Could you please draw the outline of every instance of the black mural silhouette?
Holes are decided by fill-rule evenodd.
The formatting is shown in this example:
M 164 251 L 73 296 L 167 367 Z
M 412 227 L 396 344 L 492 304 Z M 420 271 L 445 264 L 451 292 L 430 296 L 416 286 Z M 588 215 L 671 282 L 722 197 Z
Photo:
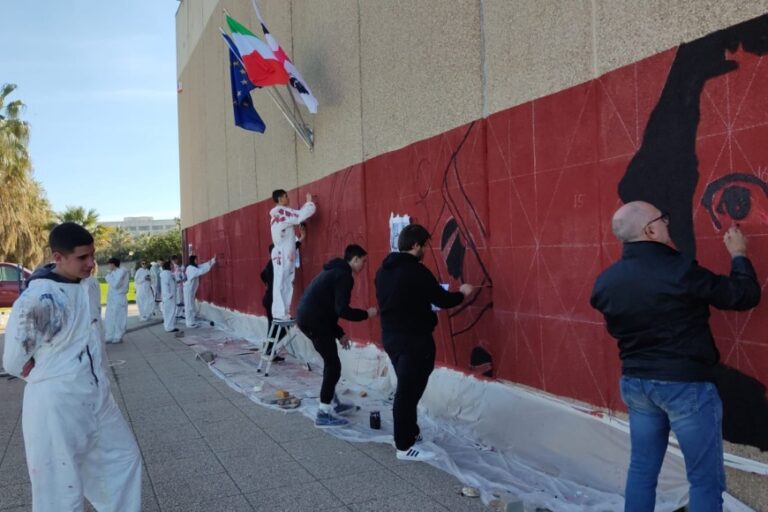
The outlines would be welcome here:
M 717 214 L 726 215 L 737 222 L 746 220 L 754 210 L 753 205 L 753 191 L 758 194 L 761 190 L 763 195 L 768 197 L 768 184 L 753 174 L 741 173 L 733 173 L 722 177 L 710 183 L 706 188 L 702 196 L 701 204 L 709 213 L 715 227 L 719 230 L 723 227 Z M 765 216 L 768 212 L 760 211 Z
M 481 257 L 474 239 L 468 226 L 470 221 L 477 225 L 483 238 L 488 236 L 488 231 L 464 186 L 458 163 L 458 157 L 473 130 L 478 122 L 472 122 L 468 126 L 461 140 L 453 151 L 443 171 L 440 190 L 443 201 L 434 224 L 429 229 L 431 236 L 436 234 L 447 211 L 448 219 L 443 226 L 440 237 L 443 260 L 450 276 L 460 280 L 464 280 L 468 254 L 472 257 L 472 264 L 476 265 L 482 276 L 480 283 L 471 283 L 480 286 L 469 299 L 448 313 L 450 322 L 450 340 L 452 348 L 453 364 L 458 364 L 456 360 L 456 337 L 471 330 L 493 306 L 490 294 L 492 280 L 487 266 Z M 479 310 L 462 323 L 458 324 L 458 316 L 471 306 L 479 306 Z M 430 188 L 424 191 L 419 191 L 420 203 L 426 206 Z M 444 282 L 434 251 L 429 252 L 435 260 L 439 281 Z M 452 189 L 449 185 L 449 178 L 454 178 L 457 187 Z M 421 160 L 417 166 L 416 175 L 426 162 Z M 487 355 L 491 366 L 491 354 Z M 466 216 L 462 211 L 469 211 Z
M 719 365 L 716 369 L 716 383 L 723 402 L 723 435 L 726 440 L 736 443 L 754 446 L 764 451 L 768 450 L 768 400 L 766 396 L 766 386 L 756 379 L 725 365 Z
M 734 51 L 741 45 L 744 50 L 759 55 L 768 53 L 768 14 L 755 19 L 713 33 L 692 42 L 680 45 L 658 102 L 652 112 L 644 133 L 642 144 L 630 163 L 618 187 L 619 195 L 623 202 L 641 200 L 654 204 L 658 209 L 671 213 L 670 235 L 679 251 L 694 259 L 696 250 L 693 228 L 693 197 L 698 180 L 698 161 L 695 150 L 696 134 L 700 118 L 700 98 L 706 81 L 737 69 L 738 63 L 726 59 L 725 50 Z
M 451 218 L 444 227 L 441 239 L 441 250 L 444 256 L 449 275 L 459 280 L 463 280 L 463 268 L 464 258 L 466 250 L 458 229 L 458 224 L 455 219 Z
M 632 159 L 618 187 L 619 196 L 625 203 L 637 200 L 646 201 L 671 214 L 670 235 L 679 251 L 694 259 L 697 251 L 693 227 L 693 198 L 699 177 L 695 143 L 700 116 L 700 99 L 706 80 L 737 70 L 738 63 L 726 59 L 726 51 L 736 51 L 740 45 L 743 50 L 758 55 L 768 54 L 768 14 L 713 33 L 679 47 L 660 97 L 646 126 L 641 147 Z M 729 441 L 756 446 L 763 450 L 768 449 L 768 405 L 763 384 L 733 368 L 721 364 L 717 373 L 717 385 L 723 402 L 724 416 L 724 438 Z M 721 209 L 735 220 L 749 213 L 750 206 L 744 188 L 731 188 L 730 192 L 721 195 L 715 210 Z M 710 208 L 715 191 L 710 196 L 705 192 L 703 199 Z M 709 208 L 716 226 L 720 225 L 713 211 Z M 713 182 L 709 187 L 722 187 L 723 183 Z

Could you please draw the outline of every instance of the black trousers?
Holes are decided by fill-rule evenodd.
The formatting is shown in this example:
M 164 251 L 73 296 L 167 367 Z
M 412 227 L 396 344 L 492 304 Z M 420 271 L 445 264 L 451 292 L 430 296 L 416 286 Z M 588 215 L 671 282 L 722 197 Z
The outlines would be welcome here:
M 417 406 L 426 388 L 430 376 L 434 368 L 435 356 L 435 348 L 434 341 L 431 335 L 411 335 L 399 333 L 383 333 L 383 345 L 393 365 L 397 378 L 397 386 L 393 403 L 394 436 L 395 444 L 398 450 L 407 450 L 412 446 L 420 432 L 417 419 Z
M 310 328 L 299 326 L 300 330 L 310 339 L 317 352 L 321 355 L 324 364 L 323 377 L 320 394 L 320 402 L 329 405 L 332 401 L 335 393 L 335 389 L 341 375 L 341 362 L 339 358 L 337 345 L 335 336 L 331 334 L 317 333 Z

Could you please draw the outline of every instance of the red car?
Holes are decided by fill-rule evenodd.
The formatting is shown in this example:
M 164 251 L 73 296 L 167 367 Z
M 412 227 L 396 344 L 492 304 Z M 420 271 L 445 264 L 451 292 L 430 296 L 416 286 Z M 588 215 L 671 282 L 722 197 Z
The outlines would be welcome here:
M 0 307 L 10 307 L 18 297 L 22 289 L 27 278 L 31 275 L 31 271 L 18 265 L 11 263 L 4 263 L 0 262 Z

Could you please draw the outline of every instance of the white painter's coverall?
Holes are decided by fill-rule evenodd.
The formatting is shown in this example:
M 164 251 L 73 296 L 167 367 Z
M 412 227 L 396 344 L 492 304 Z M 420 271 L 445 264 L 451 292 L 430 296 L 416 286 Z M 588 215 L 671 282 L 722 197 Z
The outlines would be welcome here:
M 22 425 L 27 461 L 32 490 L 33 512 L 60 512 L 83 511 L 83 496 L 100 512 L 139 512 L 141 507 L 141 459 L 134 437 L 111 394 L 107 370 L 107 356 L 101 330 L 99 286 L 94 278 L 87 278 L 77 283 L 56 281 L 46 277 L 31 280 L 28 288 L 14 304 L 6 330 L 3 366 L 8 373 L 26 380 L 23 402 Z M 21 377 L 22 368 L 33 357 L 35 365 L 26 377 Z
M 129 273 L 125 268 L 117 267 L 115 270 L 108 273 L 105 278 L 109 286 L 108 290 L 104 324 L 106 343 L 116 343 L 121 341 L 127 326 L 127 309 L 128 305 L 127 296 L 129 285 Z
M 215 257 L 208 261 L 197 266 L 189 265 L 185 268 L 186 280 L 183 285 L 185 316 L 185 322 L 186 326 L 191 328 L 196 327 L 196 319 L 197 309 L 195 299 L 195 295 L 199 285 L 199 277 L 209 272 L 212 267 L 216 262 Z
M 151 316 L 154 309 L 154 297 L 151 286 L 151 279 L 149 270 L 143 268 L 139 268 L 134 276 L 136 292 L 136 302 L 138 307 L 141 320 L 146 320 Z
M 274 271 L 272 315 L 274 319 L 286 319 L 290 317 L 290 308 L 292 299 L 295 268 L 296 239 L 294 226 L 297 226 L 315 213 L 316 209 L 314 202 L 306 202 L 299 211 L 278 205 L 270 211 L 272 241 L 274 245 L 271 255 Z
M 160 273 L 160 287 L 162 303 L 162 311 L 164 322 L 164 330 L 169 333 L 175 328 L 176 306 L 176 282 L 172 273 L 170 270 L 162 270 Z
M 185 275 L 185 266 L 172 264 L 172 272 L 177 283 L 176 296 L 177 307 L 176 312 L 176 316 L 182 315 L 184 311 L 183 308 L 183 284 L 186 278 Z

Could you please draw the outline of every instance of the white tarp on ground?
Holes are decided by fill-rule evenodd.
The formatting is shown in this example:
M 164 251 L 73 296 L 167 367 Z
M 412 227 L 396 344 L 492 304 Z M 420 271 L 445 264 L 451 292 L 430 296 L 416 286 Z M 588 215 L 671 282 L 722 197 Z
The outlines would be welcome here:
M 626 423 L 616 418 L 514 384 L 483 381 L 456 371 L 440 368 L 433 373 L 421 404 L 419 423 L 430 448 L 441 455 L 430 463 L 454 475 L 463 483 L 480 489 L 485 503 L 497 496 L 515 496 L 524 502 L 526 510 L 547 509 L 554 511 L 623 511 L 623 488 L 629 457 L 629 437 Z M 321 361 L 306 338 L 298 336 L 289 345 L 289 351 L 298 358 L 288 357 L 284 363 L 273 364 L 269 378 L 256 371 L 261 353 L 253 350 L 254 342 L 261 339 L 266 329 L 263 319 L 229 317 L 244 316 L 203 303 L 200 313 L 230 331 L 207 329 L 188 331 L 182 341 L 197 351 L 210 350 L 218 355 L 210 368 L 236 390 L 267 406 L 280 388 L 302 399 L 302 405 L 296 410 L 313 420 L 316 413 L 322 372 Z M 391 396 L 395 385 L 394 374 L 386 354 L 371 344 L 340 352 L 343 378 L 338 387 L 343 401 L 355 402 L 362 409 L 351 416 L 349 427 L 328 430 L 335 436 L 350 441 L 392 443 Z M 677 450 L 670 449 L 664 462 L 657 494 L 657 511 L 673 511 L 687 503 L 687 485 L 683 462 Z M 736 512 L 752 510 L 727 494 L 725 510 Z M 381 412 L 381 430 L 369 429 L 369 413 L 376 410 Z M 247 340 L 238 333 L 258 333 Z M 309 361 L 314 371 L 309 371 L 302 361 Z M 236 325 L 248 330 L 232 329 Z

